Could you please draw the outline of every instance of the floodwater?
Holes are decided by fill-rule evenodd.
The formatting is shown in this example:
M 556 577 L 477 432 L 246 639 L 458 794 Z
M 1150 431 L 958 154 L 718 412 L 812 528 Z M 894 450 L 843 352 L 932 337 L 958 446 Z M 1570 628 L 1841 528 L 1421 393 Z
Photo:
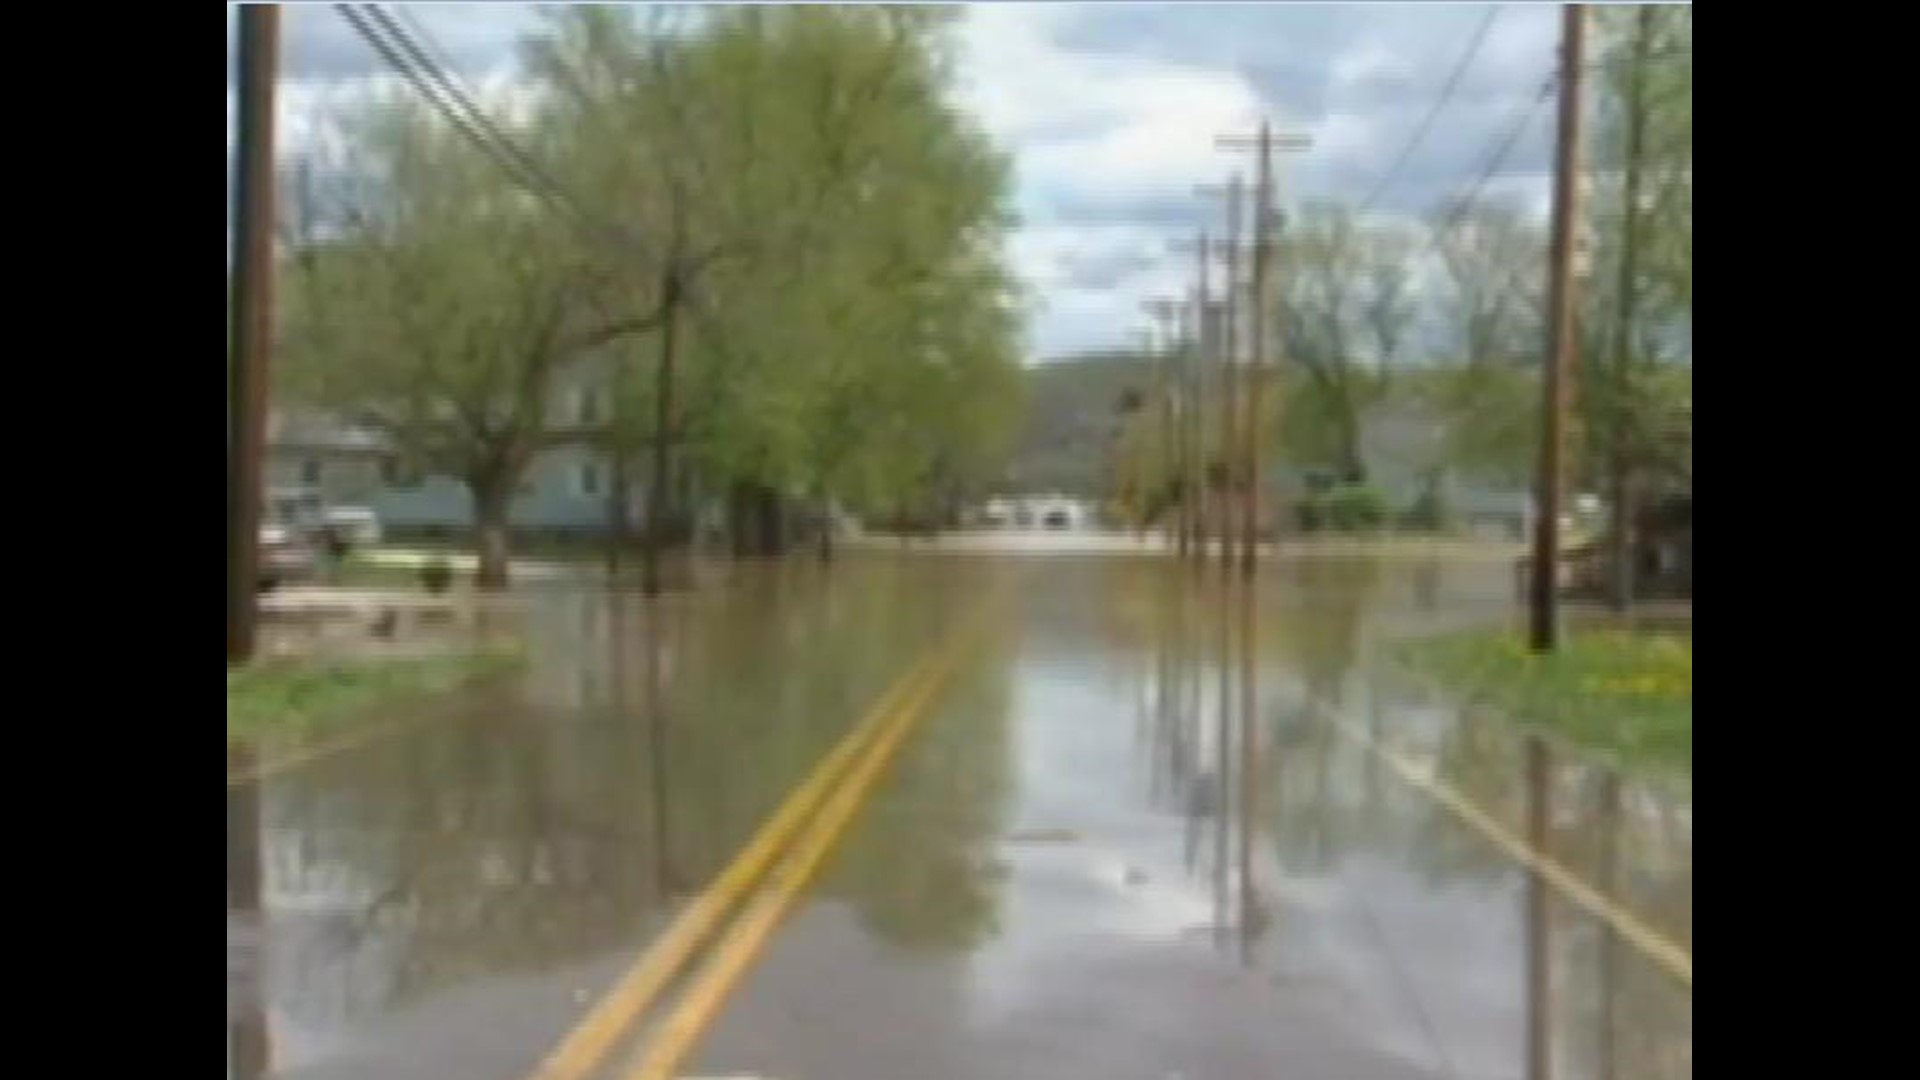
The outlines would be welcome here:
M 737 569 L 726 583 L 652 604 L 578 584 L 529 588 L 516 620 L 533 658 L 526 674 L 470 692 L 379 738 L 228 790 L 230 1076 L 524 1078 L 897 676 L 975 611 L 993 628 L 962 664 L 689 1062 L 688 1076 L 918 1080 L 1025 1078 L 1678 1078 L 1692 1075 L 1690 960 L 1683 980 L 1644 946 L 1647 934 L 1691 949 L 1691 792 L 1686 778 L 1622 778 L 1568 750 L 1525 740 L 1498 719 L 1450 706 L 1390 662 L 1395 639 L 1512 618 L 1512 569 L 1504 560 L 1316 558 L 1263 566 L 1254 604 L 1223 597 L 1218 574 L 1154 559 L 909 551 L 853 553 L 827 571 L 809 560 Z M 1551 859 L 1606 910 L 1524 867 L 1489 829 Z M 1251 611 L 1257 663 L 1220 659 Z M 1242 723 L 1243 665 L 1254 671 L 1254 723 Z

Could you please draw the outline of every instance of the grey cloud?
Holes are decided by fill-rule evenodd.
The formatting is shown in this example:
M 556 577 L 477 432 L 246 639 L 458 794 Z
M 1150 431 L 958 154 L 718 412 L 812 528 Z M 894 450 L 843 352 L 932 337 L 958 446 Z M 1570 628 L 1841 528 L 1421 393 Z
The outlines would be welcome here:
M 1069 50 L 1235 70 L 1249 81 L 1271 113 L 1289 127 L 1307 127 L 1344 117 L 1363 122 L 1376 142 L 1364 152 L 1340 154 L 1326 148 L 1289 158 L 1290 190 L 1301 196 L 1361 198 L 1377 184 L 1425 118 L 1488 10 L 1482 6 L 1282 6 L 1196 4 L 1077 8 L 1054 30 L 1054 42 Z M 1444 110 L 1379 200 L 1382 210 L 1421 213 L 1473 182 L 1493 148 L 1528 105 L 1553 61 L 1557 16 L 1553 8 L 1508 7 L 1499 14 Z M 1540 111 L 1496 175 L 1534 173 L 1544 166 L 1550 146 L 1551 110 Z M 1340 61 L 1376 52 L 1394 58 L 1390 66 L 1344 81 L 1335 80 Z M 1094 208 L 1101 215 L 1138 212 L 1181 225 L 1192 217 L 1158 203 Z M 1082 209 L 1069 204 L 1058 208 L 1069 218 Z
M 461 75 L 476 76 L 513 62 L 516 38 L 533 25 L 533 16 L 525 5 L 509 4 L 407 5 L 408 17 L 426 27 L 434 46 Z M 358 78 L 387 70 L 383 60 L 330 5 L 282 6 L 282 73 L 289 78 L 321 81 Z M 230 8 L 227 31 L 228 87 L 234 84 L 238 16 Z
M 1063 254 L 1056 261 L 1065 278 L 1064 287 L 1072 289 L 1095 291 L 1113 289 L 1161 262 L 1164 257 L 1143 247 L 1129 250 Z
M 1040 201 L 1035 217 L 1036 223 L 1092 226 L 1124 224 L 1166 231 L 1169 236 L 1186 236 L 1203 227 L 1212 227 L 1220 214 L 1219 203 L 1189 192 L 1177 191 L 1134 197 L 1101 197 L 1079 192 L 1060 192 Z

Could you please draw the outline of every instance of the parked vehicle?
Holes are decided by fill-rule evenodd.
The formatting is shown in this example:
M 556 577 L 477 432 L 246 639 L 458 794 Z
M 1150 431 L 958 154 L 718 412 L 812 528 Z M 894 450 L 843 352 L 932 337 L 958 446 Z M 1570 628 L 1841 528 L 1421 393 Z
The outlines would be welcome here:
M 303 534 L 283 523 L 262 524 L 259 537 L 258 587 L 263 591 L 270 591 L 287 582 L 312 579 L 317 571 L 318 557 L 314 546 Z
M 263 516 L 265 521 L 283 526 L 293 532 L 313 540 L 326 524 L 326 512 L 323 499 L 317 489 L 300 487 L 271 489 L 268 493 Z
M 379 544 L 382 537 L 381 525 L 373 510 L 363 507 L 329 507 L 322 512 L 322 520 L 329 544 L 341 550 Z

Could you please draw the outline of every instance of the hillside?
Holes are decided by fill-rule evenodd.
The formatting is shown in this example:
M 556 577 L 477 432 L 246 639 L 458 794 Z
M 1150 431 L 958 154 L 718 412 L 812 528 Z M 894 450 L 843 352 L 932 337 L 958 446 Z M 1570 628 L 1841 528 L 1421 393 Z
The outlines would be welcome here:
M 1019 490 L 1059 492 L 1090 496 L 1103 496 L 1108 449 L 1118 424 L 1116 405 L 1129 388 L 1145 395 L 1152 387 L 1152 363 L 1131 354 L 1094 354 L 1049 362 L 1029 368 L 1028 411 L 1009 473 L 1009 487 Z

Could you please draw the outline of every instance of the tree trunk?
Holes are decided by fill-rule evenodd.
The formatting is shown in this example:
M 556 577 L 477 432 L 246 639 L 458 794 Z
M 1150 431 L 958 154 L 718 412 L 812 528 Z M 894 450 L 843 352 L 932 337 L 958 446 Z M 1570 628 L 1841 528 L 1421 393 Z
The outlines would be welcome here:
M 1348 407 L 1340 410 L 1341 467 L 1342 481 L 1349 484 L 1365 484 L 1368 477 L 1362 445 L 1361 424 L 1355 408 Z
M 647 494 L 648 509 L 643 554 L 643 595 L 656 596 L 662 589 L 661 562 L 667 523 L 670 474 L 669 453 L 673 421 L 673 391 L 679 288 L 678 267 L 671 262 L 662 284 L 663 290 L 660 359 L 657 374 L 657 409 L 651 480 Z
M 729 513 L 733 552 L 738 558 L 779 556 L 784 553 L 784 541 L 781 535 L 780 504 L 777 492 L 765 485 L 749 481 L 741 481 L 734 484 L 729 501 Z
M 493 477 L 470 482 L 475 518 L 475 539 L 478 559 L 477 588 L 487 591 L 505 590 L 509 582 L 509 561 L 510 553 L 509 526 L 512 485 L 507 477 Z
M 610 455 L 610 487 L 608 501 L 608 532 L 606 554 L 606 563 L 609 582 L 616 581 L 620 568 L 621 548 L 626 543 L 630 513 L 630 493 L 628 489 L 627 455 L 617 447 Z
M 1628 122 L 1623 190 L 1623 229 L 1615 338 L 1612 422 L 1609 459 L 1611 514 L 1608 602 L 1614 610 L 1624 612 L 1631 607 L 1635 590 L 1631 426 L 1632 351 L 1637 302 L 1637 241 L 1642 147 L 1646 117 L 1643 99 L 1644 72 L 1650 40 L 1652 8 L 1644 8 L 1637 12 L 1627 104 Z

